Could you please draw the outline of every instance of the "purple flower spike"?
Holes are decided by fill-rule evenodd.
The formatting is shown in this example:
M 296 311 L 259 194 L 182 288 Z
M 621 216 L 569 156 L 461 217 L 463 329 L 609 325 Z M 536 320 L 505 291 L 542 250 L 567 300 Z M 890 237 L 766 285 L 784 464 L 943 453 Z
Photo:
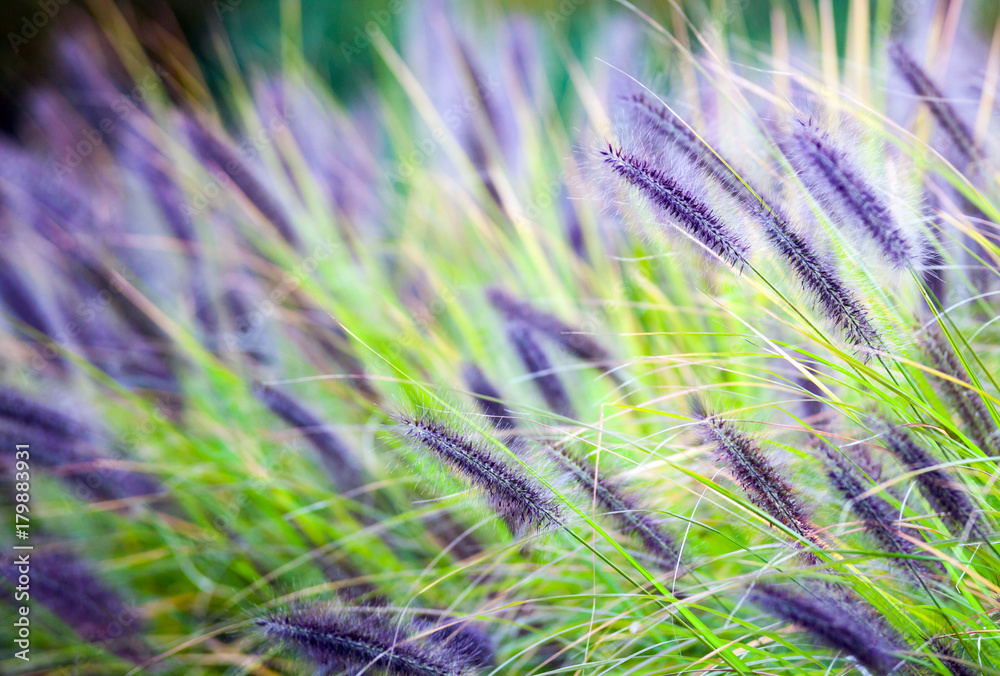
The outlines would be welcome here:
M 266 644 L 272 644 L 290 649 L 321 668 L 322 673 L 360 673 L 372 669 L 390 676 L 464 676 L 474 673 L 476 666 L 470 660 L 470 655 L 456 642 L 449 644 L 445 638 L 435 639 L 436 634 L 420 639 L 413 637 L 416 627 L 411 623 L 384 613 L 361 608 L 343 609 L 332 607 L 317 606 L 268 615 L 256 620 Z
M 675 219 L 677 223 L 728 264 L 738 269 L 744 267 L 750 248 L 704 204 L 675 181 L 653 166 L 650 161 L 623 149 L 609 144 L 607 151 L 602 151 L 606 164 L 620 177 L 636 189 L 658 209 Z
M 496 452 L 485 444 L 458 433 L 434 421 L 402 417 L 397 420 L 405 428 L 405 434 L 435 454 L 484 492 L 490 506 L 517 536 L 531 529 L 557 525 L 560 521 L 558 506 L 554 498 L 545 487 L 531 476 L 506 461 Z
M 866 618 L 856 609 L 846 607 L 845 603 L 833 597 L 797 594 L 783 588 L 769 586 L 757 587 L 751 598 L 762 609 L 800 628 L 831 648 L 850 654 L 863 666 L 874 674 L 885 675 L 894 671 L 902 664 L 902 658 L 899 654 L 907 649 L 903 641 L 893 629 L 877 616 Z
M 788 140 L 786 154 L 808 189 L 828 212 L 842 225 L 857 228 L 879 248 L 885 261 L 896 268 L 904 268 L 916 259 L 914 247 L 899 227 L 888 205 L 848 155 L 832 141 L 829 135 L 810 122 L 801 122 Z

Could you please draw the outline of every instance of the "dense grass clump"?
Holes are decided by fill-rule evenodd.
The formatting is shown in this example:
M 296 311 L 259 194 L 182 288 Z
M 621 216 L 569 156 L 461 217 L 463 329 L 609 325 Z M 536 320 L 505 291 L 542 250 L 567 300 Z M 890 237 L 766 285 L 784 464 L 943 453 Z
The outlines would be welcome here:
M 742 34 L 739 3 L 681 3 L 665 15 L 620 6 L 591 32 L 564 34 L 591 9 L 530 19 L 485 7 L 417 3 L 364 28 L 377 76 L 355 100 L 338 100 L 302 57 L 297 3 L 281 3 L 282 56 L 265 69 L 241 69 L 228 49 L 230 34 L 214 33 L 211 86 L 163 16 L 155 22 L 96 0 L 60 36 L 50 79 L 31 85 L 10 136 L 0 141 L 0 307 L 3 512 L 29 518 L 28 537 L 0 531 L 0 587 L 16 613 L 22 576 L 30 575 L 32 662 L 0 655 L 5 673 L 524 675 L 557 674 L 1000 674 L 1000 560 L 996 534 L 1000 440 L 1000 194 L 994 112 L 999 48 L 977 33 L 973 12 L 851 3 L 845 24 L 824 3 L 772 4 L 769 45 Z

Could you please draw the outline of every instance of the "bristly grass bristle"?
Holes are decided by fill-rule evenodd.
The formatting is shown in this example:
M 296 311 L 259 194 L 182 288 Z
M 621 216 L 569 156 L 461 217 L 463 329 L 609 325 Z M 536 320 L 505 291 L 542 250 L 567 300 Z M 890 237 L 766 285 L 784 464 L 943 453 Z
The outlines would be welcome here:
M 855 229 L 878 247 L 884 261 L 896 268 L 918 265 L 917 252 L 897 222 L 884 196 L 880 194 L 845 150 L 835 144 L 829 133 L 822 129 L 813 121 L 799 120 L 787 141 L 786 154 L 805 185 L 821 204 L 843 227 Z
M 749 246 L 705 204 L 699 200 L 677 182 L 652 165 L 652 161 L 624 148 L 609 144 L 607 150 L 601 152 L 605 163 L 613 173 L 637 190 L 652 205 L 666 215 L 676 220 L 677 224 L 726 263 L 739 270 L 745 266 L 749 253 Z
M 504 404 L 501 394 L 489 380 L 479 367 L 474 364 L 464 364 L 462 371 L 464 380 L 481 410 L 493 427 L 500 431 L 510 431 L 516 428 L 515 418 L 509 408 Z
M 253 385 L 254 393 L 273 413 L 300 431 L 316 449 L 331 479 L 345 492 L 363 485 L 363 474 L 355 455 L 343 440 L 338 437 L 314 412 L 288 394 L 274 387 L 258 382 Z
M 912 472 L 922 495 L 935 512 L 940 514 L 954 535 L 964 538 L 971 536 L 980 541 L 987 541 L 987 526 L 980 511 L 973 505 L 961 484 L 944 469 L 940 467 L 942 463 L 914 440 L 910 433 L 899 426 L 890 426 L 882 423 L 883 436 L 887 449 Z
M 631 99 L 675 148 L 681 151 L 688 160 L 730 193 L 761 226 L 767 240 L 775 250 L 791 267 L 791 272 L 820 308 L 827 319 L 840 330 L 853 345 L 874 350 L 880 348 L 881 340 L 867 310 L 857 296 L 842 279 L 836 267 L 822 256 L 803 234 L 792 227 L 788 217 L 776 197 L 756 187 L 744 176 L 736 174 L 735 165 L 716 150 L 707 146 L 687 127 L 661 105 L 655 105 L 642 95 L 634 95 Z
M 535 339 L 530 327 L 522 322 L 514 322 L 507 326 L 507 336 L 515 351 L 549 408 L 554 414 L 571 420 L 577 417 L 569 394 L 555 370 L 544 349 Z
M 392 676 L 464 676 L 475 668 L 468 655 L 453 644 L 449 645 L 445 640 L 414 639 L 412 622 L 374 610 L 359 608 L 338 608 L 323 606 L 313 606 L 278 612 L 259 618 L 256 622 L 265 645 L 284 647 L 306 658 L 324 673 L 359 673 L 371 669 Z
M 511 17 L 509 3 L 390 2 L 367 13 L 349 3 L 282 3 L 274 22 L 234 0 L 217 4 L 205 50 L 184 45 L 190 13 L 144 12 L 135 0 L 95 0 L 57 17 L 26 13 L 22 33 L 10 32 L 0 144 L 0 505 L 0 592 L 13 612 L 0 673 L 332 674 L 415 676 L 682 674 L 1000 675 L 997 532 L 1000 440 L 1000 195 L 996 106 L 1000 37 L 984 1 L 931 3 L 677 2 L 665 10 L 576 11 L 579 0 Z M 347 41 L 314 40 L 331 24 Z M 28 67 L 51 47 L 51 63 Z
M 974 140 L 973 134 L 967 125 L 956 112 L 953 106 L 930 77 L 916 62 L 902 43 L 897 40 L 890 43 L 888 53 L 896 68 L 910 87 L 928 107 L 936 120 L 960 152 L 968 164 L 976 163 L 981 157 L 981 153 Z
M 860 612 L 847 607 L 844 602 L 832 596 L 823 596 L 819 592 L 795 593 L 784 587 L 768 586 L 759 586 L 754 591 L 751 598 L 755 603 L 768 612 L 804 630 L 829 647 L 845 652 L 873 673 L 883 676 L 895 672 L 903 663 L 903 652 L 908 649 L 896 632 L 873 616 L 867 622 Z
M 524 469 L 502 457 L 501 452 L 489 447 L 485 439 L 478 440 L 454 430 L 439 422 L 426 418 L 398 416 L 396 421 L 403 427 L 403 434 L 417 442 L 467 479 L 483 493 L 487 502 L 515 535 L 521 535 L 529 531 L 554 527 L 561 522 L 560 509 L 554 495 Z
M 918 337 L 919 344 L 930 361 L 931 366 L 953 380 L 939 377 L 934 380 L 935 384 L 951 402 L 975 443 L 982 449 L 992 451 L 994 455 L 1000 453 L 1000 432 L 983 399 L 972 387 L 967 371 L 962 365 L 957 354 L 944 333 L 937 327 L 930 327 Z
M 697 423 L 702 443 L 707 444 L 718 459 L 729 471 L 746 492 L 751 502 L 773 518 L 804 538 L 820 543 L 811 524 L 801 498 L 788 482 L 767 459 L 757 441 L 736 429 L 733 423 L 709 411 L 703 401 L 697 397 L 690 397 L 689 404 L 691 415 Z
M 550 445 L 545 447 L 553 460 L 582 490 L 585 497 L 592 497 L 606 510 L 609 517 L 618 523 L 623 532 L 633 535 L 642 545 L 646 552 L 657 558 L 663 566 L 671 570 L 681 568 L 680 551 L 670 534 L 640 506 L 639 501 L 620 482 L 570 450 Z
M 139 611 L 128 604 L 119 593 L 96 574 L 89 562 L 72 552 L 56 548 L 27 553 L 22 549 L 16 555 L 8 555 L 0 559 L 0 572 L 13 586 L 19 586 L 30 595 L 20 600 L 29 598 L 44 607 L 87 642 L 101 646 L 120 657 L 139 665 L 153 656 L 142 637 L 143 619 Z
M 923 551 L 908 538 L 902 536 L 898 520 L 898 510 L 877 494 L 872 494 L 872 478 L 865 478 L 851 460 L 825 442 L 821 442 L 827 474 L 831 485 L 850 506 L 851 511 L 861 520 L 866 531 L 884 552 L 900 556 L 889 560 L 912 577 L 917 584 L 930 572 L 940 572 L 924 562 L 914 561 L 912 557 L 920 555 Z M 910 539 L 924 540 L 917 532 L 906 533 Z
M 486 292 L 487 299 L 509 322 L 519 322 L 535 331 L 544 335 L 578 358 L 602 370 L 611 366 L 613 358 L 610 352 L 593 338 L 587 335 L 582 329 L 569 325 L 553 315 L 545 312 L 497 287 L 490 287 Z

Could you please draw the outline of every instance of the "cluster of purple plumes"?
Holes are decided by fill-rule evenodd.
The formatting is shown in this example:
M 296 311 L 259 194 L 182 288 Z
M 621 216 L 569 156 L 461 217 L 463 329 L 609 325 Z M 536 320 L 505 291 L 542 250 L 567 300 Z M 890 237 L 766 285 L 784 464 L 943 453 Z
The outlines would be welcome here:
M 670 510 L 618 475 L 613 461 L 599 463 L 576 443 L 537 432 L 538 420 L 519 410 L 477 363 L 461 368 L 469 400 L 483 413 L 474 429 L 425 410 L 391 414 L 341 329 L 294 285 L 280 298 L 309 320 L 299 327 L 302 341 L 338 365 L 353 396 L 380 407 L 389 437 L 438 462 L 478 494 L 514 540 L 571 531 L 572 495 L 598 505 L 601 520 L 616 527 L 627 550 L 670 579 L 694 577 L 700 564 L 685 559 L 680 527 L 658 515 Z M 17 264 L 0 273 L 0 297 L 27 342 L 41 347 L 57 341 L 67 349 L 43 358 L 38 370 L 68 380 L 75 368 L 67 354 L 76 352 L 127 388 L 153 393 L 168 415 L 178 415 L 182 360 L 163 324 L 152 321 L 129 293 L 132 283 L 93 251 L 92 240 L 105 236 L 88 196 L 70 180 L 55 188 L 46 163 L 5 141 L 0 147 L 5 206 L 18 205 L 78 283 L 56 300 L 36 294 L 34 280 Z M 672 112 L 643 94 L 625 99 L 632 118 L 704 181 L 724 191 L 738 209 L 717 209 L 643 150 L 611 142 L 602 151 L 607 175 L 629 187 L 659 218 L 682 229 L 720 262 L 743 274 L 756 274 L 755 259 L 763 254 L 741 230 L 752 223 L 771 252 L 782 260 L 828 325 L 865 358 L 882 354 L 886 346 L 872 313 L 813 237 L 797 226 L 777 196 L 748 182 L 741 173 Z M 265 613 L 251 621 L 265 649 L 287 650 L 328 673 L 375 670 L 400 676 L 459 676 L 496 664 L 492 639 L 472 619 L 423 616 L 340 600 Z M 80 498 L 126 511 L 139 503 L 179 511 L 162 481 L 121 464 L 128 453 L 110 432 L 67 415 L 15 388 L 0 389 L 0 428 L 6 436 L 29 439 L 46 450 L 35 457 Z M 220 323 L 235 327 L 240 354 L 260 374 L 276 360 L 254 320 L 254 276 L 244 269 L 226 271 L 218 305 L 208 298 L 207 266 L 166 159 L 145 140 L 144 115 L 124 118 L 106 141 L 117 156 L 134 164 L 183 252 L 194 316 L 208 351 L 225 350 Z M 811 576 L 833 563 L 832 548 L 793 481 L 734 417 L 695 396 L 685 411 L 696 445 L 722 470 L 759 517 L 787 536 L 789 548 Z M 919 245 L 899 226 L 887 200 L 824 130 L 812 122 L 795 122 L 779 144 L 794 174 L 836 225 L 868 245 L 892 268 L 920 270 Z M 615 352 L 570 323 L 497 285 L 484 292 L 518 361 L 545 405 L 549 429 L 569 429 L 580 422 L 579 407 L 550 354 L 553 349 L 595 370 L 618 387 L 627 382 Z M 873 674 L 901 671 L 914 648 L 873 607 L 844 586 L 819 581 L 749 589 L 756 606 L 852 657 Z M 80 636 L 135 664 L 145 664 L 156 652 L 142 636 L 143 620 L 80 556 L 53 546 L 39 553 L 37 599 Z M 874 543 L 911 584 L 927 588 L 945 577 L 928 535 L 901 525 L 895 507 L 879 494 L 874 468 L 818 433 L 809 443 L 829 481 Z M 919 433 L 872 418 L 882 448 L 912 475 L 911 483 L 956 539 L 988 544 L 993 528 Z M 287 209 L 227 140 L 193 114 L 179 113 L 193 153 L 227 177 L 226 186 L 249 203 L 292 252 L 306 253 Z M 339 492 L 362 490 L 369 478 L 354 449 L 310 406 L 280 387 L 255 380 L 249 389 L 276 418 L 301 431 Z M 998 430 L 960 359 L 939 332 L 921 338 L 930 365 L 948 376 L 941 386 L 970 438 L 984 450 L 1000 453 Z M 902 74 L 971 163 L 981 157 L 968 130 L 905 50 L 895 45 L 892 55 Z M 79 114 L 96 125 L 119 114 L 108 105 L 114 85 L 85 60 L 74 61 L 75 77 L 92 92 Z M 970 673 L 961 646 L 934 638 L 936 658 L 955 674 Z M 100 320 L 60 321 L 85 298 L 107 296 L 110 307 Z M 15 580 L 10 561 L 3 560 L 0 573 Z

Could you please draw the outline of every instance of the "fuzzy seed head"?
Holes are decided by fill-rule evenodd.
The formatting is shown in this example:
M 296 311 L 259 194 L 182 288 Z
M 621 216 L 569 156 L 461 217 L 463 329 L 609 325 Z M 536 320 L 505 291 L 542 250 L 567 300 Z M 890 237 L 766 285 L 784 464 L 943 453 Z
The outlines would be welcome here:
M 884 621 L 872 614 L 867 622 L 860 612 L 845 607 L 845 603 L 831 596 L 810 595 L 795 593 L 782 587 L 765 586 L 756 588 L 751 598 L 761 608 L 810 634 L 829 647 L 850 654 L 863 666 L 874 674 L 883 675 L 893 672 L 903 660 L 896 655 L 907 648 L 900 637 Z
M 955 408 L 972 439 L 982 450 L 995 454 L 1000 451 L 1000 433 L 982 397 L 970 387 L 971 383 L 968 374 L 951 344 L 943 333 L 935 327 L 920 335 L 919 344 L 933 368 L 965 384 L 961 385 L 943 378 L 935 378 L 935 384 Z
M 479 367 L 473 364 L 466 364 L 462 369 L 463 378 L 474 397 L 482 412 L 496 429 L 502 431 L 510 431 L 515 429 L 516 425 L 513 414 L 502 402 L 502 395 L 489 380 Z
M 854 228 L 877 246 L 884 261 L 896 268 L 903 268 L 915 261 L 916 253 L 912 244 L 898 225 L 888 204 L 846 152 L 835 144 L 828 134 L 811 122 L 800 122 L 785 144 L 786 154 L 806 186 L 821 204 L 842 226 Z
M 294 247 L 299 245 L 299 239 L 292 222 L 276 198 L 255 175 L 254 171 L 245 162 L 236 151 L 191 116 L 184 118 L 185 129 L 195 149 L 203 159 L 216 165 L 225 172 L 233 182 L 246 196 L 287 242 Z
M 629 99 L 659 133 L 663 136 L 693 164 L 726 190 L 743 206 L 762 227 L 767 240 L 781 257 L 789 263 L 793 274 L 805 290 L 819 306 L 826 318 L 855 346 L 876 349 L 881 345 L 877 330 L 872 323 L 866 309 L 853 291 L 844 283 L 835 266 L 823 258 L 804 236 L 789 225 L 789 220 L 777 199 L 736 177 L 733 164 L 709 148 L 689 129 L 662 105 L 655 105 L 641 94 L 636 94 Z
M 750 437 L 738 431 L 733 424 L 707 412 L 701 400 L 693 399 L 691 405 L 692 415 L 699 423 L 698 427 L 703 442 L 711 446 L 717 458 L 729 468 L 737 482 L 744 488 L 751 502 L 778 521 L 804 537 L 815 538 L 814 530 L 798 495 L 765 456 L 758 443 Z
M 968 163 L 976 163 L 983 155 L 976 144 L 971 130 L 927 73 L 919 66 L 901 42 L 891 42 L 889 49 L 889 55 L 894 65 L 912 90 L 926 103 L 935 119 Z
M 516 536 L 532 529 L 540 529 L 560 524 L 559 508 L 554 496 L 537 480 L 519 467 L 514 466 L 485 444 L 453 430 L 436 421 L 400 416 L 397 420 L 404 428 L 406 435 L 436 455 L 448 465 L 460 473 L 484 493 L 489 504 Z
M 613 357 L 602 345 L 579 329 L 570 325 L 497 287 L 491 287 L 486 292 L 487 300 L 510 322 L 520 322 L 534 331 L 544 335 L 580 359 L 594 364 L 599 367 L 610 363 Z
M 568 394 L 560 378 L 554 373 L 552 365 L 542 346 L 537 342 L 528 326 L 520 322 L 516 322 L 509 325 L 507 330 L 508 338 L 546 403 L 554 414 L 569 419 L 576 419 L 576 414 Z
M 680 564 L 680 552 L 672 538 L 655 519 L 641 507 L 638 500 L 619 482 L 601 472 L 591 463 L 566 449 L 548 446 L 547 450 L 550 456 L 572 481 L 580 487 L 585 495 L 595 497 L 598 502 L 619 525 L 623 532 L 633 535 L 641 542 L 645 550 L 669 568 L 677 568 Z
M 414 626 L 410 623 L 383 613 L 357 608 L 349 610 L 326 607 L 312 607 L 271 614 L 257 620 L 257 625 L 266 645 L 289 649 L 324 670 L 336 669 L 338 673 L 358 673 L 362 670 L 373 669 L 388 676 L 463 676 L 474 673 L 475 668 L 466 655 L 442 641 L 412 638 Z
M 5 418 L 28 428 L 35 428 L 67 440 L 83 440 L 90 439 L 93 434 L 92 430 L 86 425 L 49 407 L 37 402 L 12 388 L 0 387 L 0 418 Z
M 638 112 L 642 120 L 648 123 L 656 134 L 660 136 L 683 154 L 690 163 L 698 167 L 735 196 L 742 196 L 742 184 L 734 174 L 732 164 L 728 165 L 717 153 L 712 151 L 696 134 L 665 106 L 653 101 L 644 94 L 636 93 L 626 98 Z
M 127 604 L 119 594 L 94 573 L 90 564 L 67 550 L 54 549 L 33 552 L 29 555 L 31 600 L 40 603 L 88 642 L 104 646 L 107 650 L 133 662 L 140 663 L 150 656 L 149 650 L 139 637 L 142 629 L 142 619 L 138 612 Z M 0 572 L 11 584 L 16 586 L 20 575 L 18 557 L 11 555 L 0 560 Z
M 749 247 L 737 237 L 735 233 L 719 219 L 711 209 L 672 179 L 653 166 L 651 162 L 637 154 L 609 144 L 608 149 L 602 152 L 605 164 L 617 175 L 633 187 L 661 212 L 671 217 L 694 237 L 728 264 L 742 270 L 749 254 Z
M 896 511 L 889 502 L 875 494 L 862 497 L 871 487 L 871 482 L 865 479 L 849 460 L 836 449 L 824 443 L 823 447 L 828 478 L 831 484 L 844 500 L 850 502 L 852 512 L 863 522 L 866 531 L 882 550 L 888 553 L 906 556 L 920 555 L 921 551 L 919 547 L 901 536 L 897 524 Z M 892 558 L 891 562 L 917 581 L 930 571 L 930 567 L 923 563 L 907 558 Z
M 948 472 L 936 467 L 941 463 L 925 449 L 916 443 L 911 436 L 902 427 L 888 427 L 884 434 L 886 446 L 900 462 L 913 472 L 919 472 L 914 476 L 921 493 L 933 509 L 942 515 L 950 530 L 955 534 L 963 537 L 972 534 L 976 539 L 985 540 L 988 533 L 981 515 L 961 488 L 961 484 L 951 477 Z
M 872 322 L 868 311 L 857 296 L 844 282 L 835 266 L 821 256 L 805 237 L 790 227 L 787 219 L 775 200 L 769 199 L 766 206 L 757 202 L 749 204 L 764 229 L 765 236 L 781 257 L 789 263 L 792 272 L 803 288 L 813 299 L 827 319 L 855 346 L 875 350 L 883 346 L 878 331 Z
M 253 389 L 256 396 L 275 414 L 294 427 L 300 429 L 318 453 L 330 476 L 343 491 L 359 487 L 364 483 L 361 469 L 353 452 L 314 412 L 288 394 L 273 387 L 255 382 Z

